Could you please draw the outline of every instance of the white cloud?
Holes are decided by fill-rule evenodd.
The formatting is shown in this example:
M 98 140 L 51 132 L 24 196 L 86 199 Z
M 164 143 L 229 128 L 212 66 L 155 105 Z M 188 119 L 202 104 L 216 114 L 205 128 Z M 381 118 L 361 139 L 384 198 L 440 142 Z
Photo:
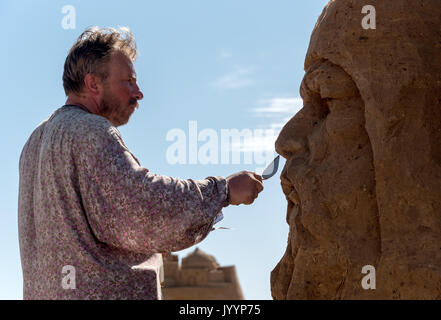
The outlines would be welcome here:
M 222 49 L 219 55 L 219 58 L 222 59 L 228 59 L 232 58 L 232 54 L 231 51 L 230 51 L 226 49 Z
M 303 105 L 303 100 L 299 97 L 275 97 L 277 98 L 266 99 L 262 99 L 257 102 L 257 107 L 251 110 L 254 117 L 265 118 L 265 123 L 259 126 L 261 128 L 274 130 L 276 138 L 285 124 L 298 112 L 302 109 Z M 262 142 L 263 145 L 269 146 L 270 144 L 266 142 Z M 275 139 L 272 144 L 272 148 L 274 148 Z
M 266 117 L 275 115 L 278 116 L 282 115 L 283 116 L 296 114 L 303 106 L 303 100 L 298 97 L 293 98 L 280 98 L 264 99 L 259 101 L 258 103 L 260 106 L 252 110 L 255 116 L 261 116 Z
M 231 144 L 231 150 L 239 152 L 263 152 L 274 151 L 274 144 L 277 137 L 277 131 L 271 128 L 271 129 L 266 128 L 265 130 L 262 130 L 261 134 L 256 134 L 255 130 L 253 135 L 249 137 L 244 137 L 244 139 L 240 141 L 236 141 Z
M 250 110 L 254 113 L 253 115 L 257 117 L 265 118 L 265 123 L 256 126 L 255 129 L 260 130 L 260 134 L 256 134 L 256 130 L 250 137 L 244 137 L 243 140 L 236 142 L 231 145 L 231 150 L 239 152 L 252 152 L 263 151 L 267 152 L 274 151 L 274 144 L 282 128 L 303 106 L 303 102 L 301 98 L 296 97 L 294 98 L 276 98 L 260 100 L 256 103 L 260 106 Z
M 250 77 L 254 72 L 254 68 L 250 67 L 246 68 L 242 67 L 236 67 L 234 71 L 222 77 L 215 81 L 212 85 L 213 86 L 220 89 L 236 89 L 241 88 L 248 87 L 254 84 L 254 80 Z

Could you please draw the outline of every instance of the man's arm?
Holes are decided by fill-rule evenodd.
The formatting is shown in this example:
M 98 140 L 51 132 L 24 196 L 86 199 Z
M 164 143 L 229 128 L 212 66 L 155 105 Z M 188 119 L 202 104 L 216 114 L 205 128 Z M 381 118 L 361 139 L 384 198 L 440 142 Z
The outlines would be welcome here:
M 106 131 L 98 127 L 85 137 L 79 139 L 75 159 L 79 176 L 80 189 L 85 213 L 92 229 L 98 240 L 113 246 L 136 252 L 168 252 L 182 250 L 203 240 L 211 230 L 215 217 L 221 210 L 227 198 L 227 180 L 222 177 L 209 177 L 203 180 L 186 180 L 150 173 L 148 169 L 141 166 L 124 144 L 116 128 L 109 126 Z

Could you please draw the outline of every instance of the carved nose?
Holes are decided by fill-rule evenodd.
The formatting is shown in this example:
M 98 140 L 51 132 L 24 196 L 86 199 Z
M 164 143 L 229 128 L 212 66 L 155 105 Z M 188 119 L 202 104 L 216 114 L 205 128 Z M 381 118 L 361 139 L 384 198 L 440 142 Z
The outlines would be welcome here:
M 292 157 L 297 153 L 303 152 L 306 148 L 305 143 L 306 136 L 309 130 L 307 119 L 304 115 L 302 111 L 300 111 L 293 117 L 287 122 L 281 131 L 275 143 L 275 148 L 277 153 L 288 159 Z

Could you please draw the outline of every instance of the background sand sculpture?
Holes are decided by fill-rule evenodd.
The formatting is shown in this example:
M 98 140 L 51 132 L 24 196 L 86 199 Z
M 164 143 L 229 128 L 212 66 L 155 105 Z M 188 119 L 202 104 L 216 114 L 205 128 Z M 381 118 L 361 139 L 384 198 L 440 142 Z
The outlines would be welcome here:
M 319 18 L 313 31 L 305 63 L 305 76 L 300 89 L 305 107 L 285 125 L 276 142 L 276 151 L 288 160 L 281 174 L 281 185 L 288 202 L 286 219 L 290 229 L 286 252 L 271 274 L 272 296 L 278 299 L 441 299 L 441 6 L 439 0 L 400 0 L 388 1 L 334 0 L 329 3 Z M 376 290 L 365 290 L 362 286 L 362 267 L 370 264 L 376 268 Z M 361 23 L 364 16 L 361 9 L 368 3 L 376 8 L 376 29 L 365 30 Z

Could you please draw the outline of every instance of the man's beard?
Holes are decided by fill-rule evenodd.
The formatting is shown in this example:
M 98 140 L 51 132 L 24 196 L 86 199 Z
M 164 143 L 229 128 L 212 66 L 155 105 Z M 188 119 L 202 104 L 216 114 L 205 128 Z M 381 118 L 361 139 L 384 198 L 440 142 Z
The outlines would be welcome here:
M 131 98 L 127 104 L 123 103 L 116 98 L 113 94 L 106 92 L 101 103 L 99 107 L 99 111 L 100 115 L 106 118 L 114 124 L 114 126 L 119 126 L 123 125 L 127 123 L 132 113 L 130 108 L 134 107 L 136 109 L 140 106 L 135 98 Z

